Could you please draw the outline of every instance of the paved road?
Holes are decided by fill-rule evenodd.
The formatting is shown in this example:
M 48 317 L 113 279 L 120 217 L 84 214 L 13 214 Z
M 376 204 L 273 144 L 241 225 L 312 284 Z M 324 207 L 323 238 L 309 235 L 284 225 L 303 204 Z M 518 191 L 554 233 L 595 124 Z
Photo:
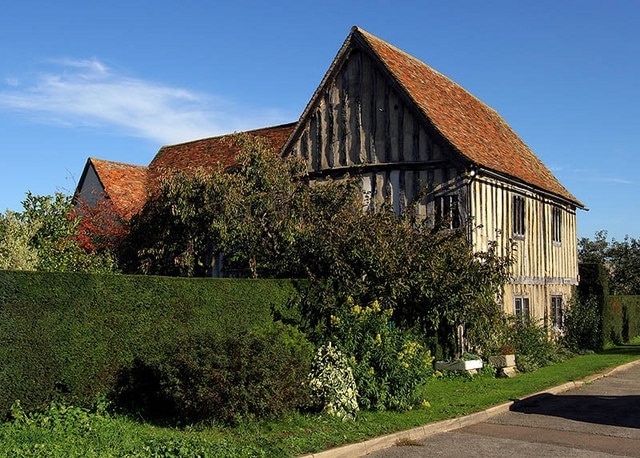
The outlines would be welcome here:
M 389 458 L 484 456 L 579 457 L 583 458 L 596 457 L 627 456 L 640 457 L 640 364 L 636 364 L 627 369 L 618 371 L 610 375 L 561 394 L 541 394 L 515 403 L 508 412 L 492 417 L 486 421 L 449 432 L 432 435 L 415 441 L 414 445 L 397 446 L 371 453 L 367 457 Z

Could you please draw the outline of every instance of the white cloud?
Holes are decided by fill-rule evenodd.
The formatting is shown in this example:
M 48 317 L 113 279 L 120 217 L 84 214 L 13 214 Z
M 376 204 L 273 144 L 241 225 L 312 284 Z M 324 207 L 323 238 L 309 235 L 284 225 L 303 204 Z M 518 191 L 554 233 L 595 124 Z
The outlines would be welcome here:
M 17 85 L 18 78 L 6 81 L 13 87 L 7 90 L 0 90 L 0 107 L 29 113 L 47 122 L 70 127 L 87 125 L 115 128 L 126 134 L 154 140 L 165 144 L 201 138 L 250 128 L 263 127 L 263 124 L 251 124 L 251 120 L 270 119 L 273 124 L 281 122 L 282 117 L 266 111 L 262 114 L 242 114 L 240 109 L 221 98 L 117 74 L 98 59 L 79 60 L 62 59 L 51 62 L 58 71 L 40 74 L 33 83 Z

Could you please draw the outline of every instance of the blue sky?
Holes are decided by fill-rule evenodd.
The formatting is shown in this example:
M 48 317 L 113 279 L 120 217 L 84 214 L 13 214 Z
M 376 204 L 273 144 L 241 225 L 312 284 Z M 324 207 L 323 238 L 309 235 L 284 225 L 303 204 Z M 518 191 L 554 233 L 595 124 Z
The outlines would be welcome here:
M 298 118 L 353 25 L 357 25 L 421 59 L 497 110 L 561 181 L 590 210 L 578 212 L 579 236 L 592 237 L 596 230 L 605 229 L 617 239 L 640 236 L 639 155 L 640 136 L 640 1 L 404 1 L 400 0 L 336 1 L 193 1 L 139 0 L 101 2 L 60 0 L 56 2 L 23 0 L 3 2 L 0 20 L 0 209 L 19 210 L 28 189 L 35 194 L 72 193 L 88 156 L 143 165 L 147 165 L 162 145 L 294 121 Z

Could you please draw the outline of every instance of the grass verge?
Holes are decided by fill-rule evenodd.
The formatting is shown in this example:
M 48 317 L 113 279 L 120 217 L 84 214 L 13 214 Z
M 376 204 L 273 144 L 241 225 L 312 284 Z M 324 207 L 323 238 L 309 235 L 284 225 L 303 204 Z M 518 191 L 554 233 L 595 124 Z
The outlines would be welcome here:
M 510 379 L 498 379 L 485 376 L 469 377 L 445 377 L 433 380 L 423 387 L 423 397 L 431 406 L 405 412 L 362 412 L 357 421 L 343 422 L 323 416 L 297 414 L 276 421 L 248 422 L 234 429 L 201 426 L 182 429 L 163 428 L 123 417 L 91 413 L 77 409 L 57 410 L 42 416 L 38 421 L 0 424 L 0 449 L 2 456 L 76 457 L 218 457 L 254 457 L 295 456 L 351 443 L 437 421 L 464 415 L 570 381 L 576 380 L 640 358 L 640 340 L 631 344 L 613 347 L 601 353 L 584 355 Z

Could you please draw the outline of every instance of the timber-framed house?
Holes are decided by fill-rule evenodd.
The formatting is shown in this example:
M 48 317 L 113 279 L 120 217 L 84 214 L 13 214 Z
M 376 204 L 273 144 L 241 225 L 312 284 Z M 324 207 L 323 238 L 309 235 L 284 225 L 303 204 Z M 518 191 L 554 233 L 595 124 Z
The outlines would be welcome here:
M 475 250 L 484 251 L 495 241 L 505 254 L 512 244 L 515 249 L 512 281 L 504 290 L 504 310 L 523 317 L 530 315 L 560 328 L 564 306 L 578 280 L 576 209 L 584 207 L 558 180 L 497 113 L 454 82 L 417 59 L 359 28 L 354 27 L 304 111 L 295 129 L 283 147 L 283 153 L 301 156 L 306 160 L 311 177 L 318 180 L 350 174 L 361 179 L 364 203 L 388 200 L 398 212 L 416 200 L 423 186 L 427 186 L 427 196 L 417 202 L 418 212 L 422 217 L 447 221 L 452 226 L 469 226 L 469 238 Z
M 361 181 L 364 206 L 387 200 L 398 213 L 414 203 L 420 216 L 446 222 L 453 227 L 468 227 L 470 242 L 476 251 L 486 251 L 494 241 L 505 254 L 514 245 L 513 281 L 505 287 L 503 299 L 505 312 L 544 320 L 547 325 L 561 327 L 564 308 L 578 280 L 576 210 L 585 207 L 559 181 L 509 126 L 499 114 L 454 82 L 417 59 L 359 28 L 354 26 L 297 123 L 252 131 L 254 135 L 266 137 L 281 154 L 301 156 L 306 161 L 311 179 L 319 181 L 351 175 Z M 151 177 L 156 166 L 184 168 L 209 163 L 232 161 L 230 149 L 222 136 L 163 147 L 147 169 Z M 94 181 L 102 184 L 102 192 L 109 190 L 103 176 Z M 79 185 L 76 195 L 90 192 Z M 417 198 L 426 185 L 426 197 Z

